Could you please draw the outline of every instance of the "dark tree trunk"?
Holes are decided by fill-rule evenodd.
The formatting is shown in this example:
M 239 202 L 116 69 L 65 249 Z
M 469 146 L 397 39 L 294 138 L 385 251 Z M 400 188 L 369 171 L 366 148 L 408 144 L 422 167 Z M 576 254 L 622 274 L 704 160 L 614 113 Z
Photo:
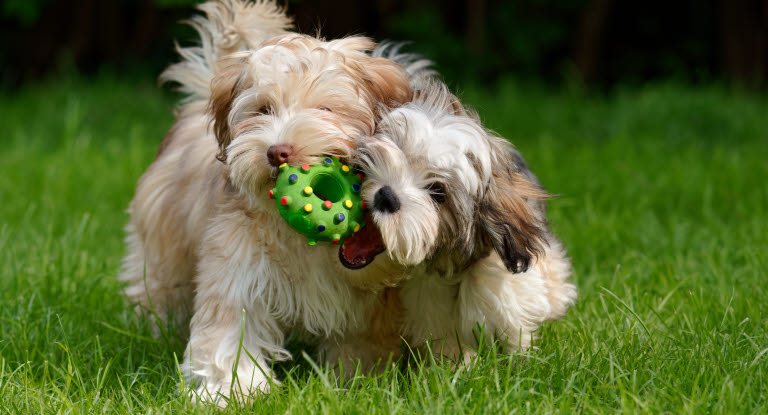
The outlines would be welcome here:
M 603 43 L 603 37 L 613 1 L 611 0 L 590 0 L 581 14 L 575 40 L 573 47 L 573 59 L 581 80 L 587 84 L 599 78 L 599 62 L 601 58 Z
M 475 57 L 482 57 L 485 47 L 485 38 L 486 16 L 487 5 L 485 0 L 467 0 L 466 5 L 466 31 L 467 35 L 466 39 L 468 51 Z
M 734 83 L 746 86 L 762 86 L 766 80 L 766 62 L 768 43 L 768 0 L 721 0 L 722 55 L 724 68 L 730 80 Z

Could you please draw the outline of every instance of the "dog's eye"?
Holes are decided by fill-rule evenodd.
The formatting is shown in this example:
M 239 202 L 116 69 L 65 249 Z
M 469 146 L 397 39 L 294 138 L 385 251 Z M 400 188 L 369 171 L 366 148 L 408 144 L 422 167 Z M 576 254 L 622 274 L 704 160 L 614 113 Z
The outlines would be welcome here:
M 330 108 L 326 107 L 319 107 L 318 109 L 323 111 L 332 112 Z
M 267 104 L 263 104 L 256 112 L 260 115 L 270 115 L 273 113 L 273 109 L 271 105 Z
M 445 188 L 442 183 L 436 182 L 432 182 L 426 189 L 429 193 L 434 202 L 441 204 L 445 202 L 446 198 L 446 193 Z

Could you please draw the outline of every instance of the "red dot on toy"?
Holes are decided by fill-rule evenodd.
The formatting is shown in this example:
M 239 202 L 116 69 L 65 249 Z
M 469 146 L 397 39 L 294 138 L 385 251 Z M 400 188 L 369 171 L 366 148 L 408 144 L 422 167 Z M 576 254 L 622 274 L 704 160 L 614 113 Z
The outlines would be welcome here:
M 285 206 L 286 205 L 288 204 L 288 198 L 285 196 L 283 196 L 280 200 L 281 205 Z
M 362 173 L 358 173 L 358 177 L 362 180 L 364 180 L 364 175 L 363 177 Z
M 311 168 L 310 167 L 308 164 L 304 164 L 301 166 L 302 170 L 307 171 Z
M 362 208 L 366 209 L 367 208 L 367 204 L 365 200 L 361 201 L 361 204 Z
M 332 206 L 332 202 L 327 200 L 324 203 L 324 207 L 328 209 L 330 209 Z
M 269 197 L 270 199 L 274 197 L 274 192 L 273 190 L 269 190 Z

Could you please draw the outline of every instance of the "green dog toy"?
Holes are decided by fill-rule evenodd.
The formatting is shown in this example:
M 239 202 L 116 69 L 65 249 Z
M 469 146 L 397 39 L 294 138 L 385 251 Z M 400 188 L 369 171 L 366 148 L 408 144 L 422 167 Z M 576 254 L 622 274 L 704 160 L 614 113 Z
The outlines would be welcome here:
M 320 165 L 289 166 L 285 162 L 280 166 L 275 188 L 269 191 L 269 197 L 276 199 L 278 211 L 290 226 L 308 238 L 308 245 L 315 245 L 317 241 L 327 241 L 336 244 L 341 242 L 353 233 L 359 231 L 365 224 L 363 220 L 365 204 L 360 195 L 362 175 L 354 174 L 348 165 L 344 165 L 335 157 L 326 157 Z

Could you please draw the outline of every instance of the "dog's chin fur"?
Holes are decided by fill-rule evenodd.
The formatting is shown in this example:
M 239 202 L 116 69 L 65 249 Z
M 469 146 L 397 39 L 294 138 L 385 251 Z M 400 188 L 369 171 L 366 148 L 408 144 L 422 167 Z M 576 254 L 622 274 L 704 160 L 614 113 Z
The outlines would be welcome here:
M 546 226 L 545 200 L 548 196 L 519 153 L 505 140 L 484 129 L 475 114 L 465 109 L 443 84 L 435 80 L 419 78 L 417 95 L 412 102 L 387 112 L 378 125 L 376 135 L 359 139 L 355 159 L 367 177 L 362 193 L 372 207 L 378 190 L 389 185 L 400 202 L 400 209 L 394 212 L 374 210 L 372 216 L 381 233 L 389 258 L 408 268 L 409 279 L 402 284 L 401 293 L 405 312 L 404 335 L 414 348 L 423 345 L 428 338 L 445 340 L 444 350 L 458 359 L 459 341 L 466 347 L 476 346 L 473 330 L 477 323 L 484 325 L 487 335 L 506 340 L 510 349 L 529 346 L 533 333 L 542 321 L 561 318 L 576 298 L 576 287 L 566 281 L 570 274 L 570 264 L 560 243 Z
M 131 217 L 127 230 L 127 251 L 119 279 L 128 283 L 125 293 L 141 310 L 152 308 L 162 320 L 174 315 L 181 326 L 191 312 L 190 338 L 182 368 L 189 384 L 195 388 L 195 399 L 216 400 L 222 395 L 246 399 L 251 393 L 266 392 L 274 383 L 269 362 L 290 357 L 283 344 L 289 330 L 320 344 L 323 351 L 332 357 L 353 358 L 347 353 L 364 353 L 365 345 L 356 347 L 354 352 L 338 347 L 348 338 L 359 338 L 359 333 L 369 325 L 371 309 L 382 301 L 382 290 L 403 276 L 401 267 L 385 258 L 359 272 L 340 266 L 336 246 L 311 246 L 282 220 L 266 192 L 273 186 L 276 170 L 267 163 L 267 149 L 274 144 L 291 144 L 294 149 L 288 164 L 316 164 L 322 155 L 350 156 L 356 137 L 373 134 L 379 109 L 411 100 L 411 90 L 403 68 L 386 59 L 372 57 L 365 53 L 375 45 L 368 38 L 356 37 L 327 41 L 286 31 L 291 21 L 270 0 L 248 3 L 238 0 L 225 0 L 201 5 L 206 17 L 198 16 L 191 22 L 201 35 L 202 47 L 180 49 L 183 61 L 167 69 L 162 78 L 178 83 L 188 95 L 178 114 L 178 119 L 161 145 L 156 158 L 140 180 L 129 210 Z M 233 367 L 239 377 L 231 390 Z M 244 351 L 238 350 L 243 324 L 242 343 Z

